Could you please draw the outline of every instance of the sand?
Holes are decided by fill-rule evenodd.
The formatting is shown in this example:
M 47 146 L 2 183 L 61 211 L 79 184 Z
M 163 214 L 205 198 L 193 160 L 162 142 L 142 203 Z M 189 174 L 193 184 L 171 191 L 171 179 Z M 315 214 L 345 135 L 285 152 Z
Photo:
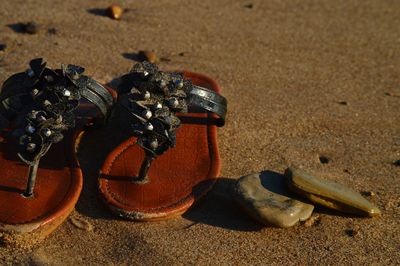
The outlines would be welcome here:
M 90 231 L 81 230 L 67 221 L 39 246 L 27 251 L 0 248 L 0 261 L 4 264 L 68 265 L 85 264 L 200 264 L 286 264 L 386 264 L 400 264 L 400 167 L 391 163 L 400 158 L 400 3 L 396 1 L 264 1 L 260 0 L 232 1 L 225 0 L 183 1 L 176 0 L 138 1 L 114 1 L 129 9 L 120 22 L 101 15 L 100 9 L 112 4 L 108 1 L 2 0 L 0 6 L 0 41 L 7 44 L 6 50 L 0 53 L 0 82 L 13 73 L 25 69 L 30 59 L 43 56 L 53 68 L 63 62 L 85 66 L 87 73 L 102 82 L 108 82 L 128 71 L 133 64 L 134 53 L 144 49 L 155 50 L 160 57 L 168 58 L 159 64 L 164 70 L 183 69 L 205 73 L 218 80 L 230 104 L 227 125 L 219 131 L 219 143 L 223 164 L 221 180 L 209 194 L 181 218 L 158 223 L 137 223 L 116 219 L 104 207 L 96 192 L 96 174 L 107 151 L 95 147 L 105 137 L 90 131 L 84 137 L 79 156 L 85 176 L 84 190 L 72 216 L 87 221 L 94 229 Z M 361 191 L 374 191 L 376 196 L 368 198 L 382 210 L 382 217 L 370 219 L 347 216 L 320 208 L 315 211 L 321 213 L 321 224 L 309 227 L 300 225 L 287 229 L 261 227 L 238 209 L 226 193 L 234 180 L 249 173 L 267 170 L 282 173 L 289 164 L 323 173 L 326 177 Z M 32 20 L 43 26 L 37 35 L 15 33 L 8 25 Z M 353 237 L 345 233 L 355 228 L 360 232 Z M 47 33 L 47 28 L 57 28 L 57 34 Z M 321 164 L 319 156 L 326 156 L 328 163 Z M 253 8 L 244 7 L 252 2 Z

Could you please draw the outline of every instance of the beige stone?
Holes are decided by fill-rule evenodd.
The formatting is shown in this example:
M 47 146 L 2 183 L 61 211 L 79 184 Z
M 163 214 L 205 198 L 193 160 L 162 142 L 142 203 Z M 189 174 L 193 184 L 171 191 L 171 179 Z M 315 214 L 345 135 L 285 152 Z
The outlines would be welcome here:
M 288 191 L 285 186 L 284 179 L 281 175 L 270 172 L 261 172 L 242 177 L 237 181 L 234 198 L 238 203 L 248 214 L 261 223 L 267 225 L 271 225 L 279 227 L 290 227 L 294 225 L 298 222 L 307 220 L 311 215 L 314 207 L 313 206 L 291 198 L 287 196 Z
M 299 169 L 292 168 L 288 168 L 285 173 L 287 183 L 290 189 L 316 203 L 326 207 L 349 213 L 368 216 L 376 216 L 380 215 L 380 210 L 373 204 L 360 195 L 359 193 L 345 186 L 332 181 L 323 179 Z

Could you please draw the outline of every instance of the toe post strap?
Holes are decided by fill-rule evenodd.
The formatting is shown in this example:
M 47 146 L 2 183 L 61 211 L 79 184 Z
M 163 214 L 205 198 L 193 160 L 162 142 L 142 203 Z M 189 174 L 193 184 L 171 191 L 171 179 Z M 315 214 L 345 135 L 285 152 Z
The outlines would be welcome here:
M 75 111 L 78 107 L 81 98 L 85 98 L 97 106 L 104 118 L 108 117 L 113 101 L 111 94 L 101 85 L 89 77 L 82 75 L 84 68 L 73 65 L 62 65 L 61 69 L 49 69 L 42 58 L 31 60 L 29 69 L 21 73 L 14 74 L 3 83 L 0 95 L 0 113 L 1 131 L 11 125 L 14 129 L 12 133 L 18 140 L 18 145 L 17 149 L 19 158 L 29 166 L 27 188 L 24 196 L 28 197 L 32 196 L 38 167 L 40 159 L 45 155 L 53 144 L 60 142 L 63 138 L 63 132 L 75 127 Z
M 124 129 L 128 130 L 130 135 L 137 137 L 137 144 L 141 146 L 145 151 L 145 158 L 139 171 L 138 176 L 132 177 L 132 182 L 139 183 L 145 183 L 148 179 L 147 174 L 150 167 L 151 163 L 155 158 L 176 145 L 176 131 L 182 123 L 177 115 L 179 113 L 188 113 L 191 107 L 197 107 L 209 112 L 215 113 L 219 118 L 217 125 L 222 127 L 225 122 L 225 118 L 227 110 L 227 100 L 222 96 L 216 92 L 209 89 L 194 85 L 189 79 L 185 79 L 183 73 L 173 72 L 165 72 L 159 71 L 157 66 L 148 62 L 143 62 L 135 65 L 128 75 L 122 76 L 122 82 L 119 87 L 119 95 L 116 108 L 115 117 Z

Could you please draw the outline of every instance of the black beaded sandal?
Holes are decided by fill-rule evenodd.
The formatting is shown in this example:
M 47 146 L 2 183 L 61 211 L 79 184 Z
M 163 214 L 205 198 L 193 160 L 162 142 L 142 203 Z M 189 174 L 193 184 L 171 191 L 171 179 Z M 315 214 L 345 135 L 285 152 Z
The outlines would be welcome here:
M 115 93 L 92 79 L 82 74 L 84 69 L 78 66 L 70 65 L 54 70 L 48 68 L 42 59 L 35 59 L 30 62 L 30 67 L 27 71 L 13 75 L 5 81 L 1 89 L 0 100 L 0 169 L 0 242 L 22 245 L 29 245 L 43 238 L 53 231 L 69 214 L 75 206 L 82 188 L 82 173 L 75 155 L 75 149 L 79 142 L 79 136 L 85 124 L 103 120 L 107 118 L 114 101 Z
M 179 73 L 170 73 L 159 71 L 156 66 L 147 62 L 143 62 L 134 66 L 131 72 L 122 78 L 123 82 L 119 88 L 119 95 L 114 114 L 115 120 L 119 120 L 128 139 L 118 146 L 110 153 L 103 166 L 99 180 L 100 192 L 108 207 L 119 216 L 130 219 L 146 221 L 165 219 L 181 214 L 189 208 L 197 198 L 203 195 L 211 188 L 219 174 L 220 168 L 220 161 L 217 143 L 216 127 L 224 125 L 227 105 L 226 99 L 219 94 L 220 90 L 216 82 L 206 76 L 189 72 Z

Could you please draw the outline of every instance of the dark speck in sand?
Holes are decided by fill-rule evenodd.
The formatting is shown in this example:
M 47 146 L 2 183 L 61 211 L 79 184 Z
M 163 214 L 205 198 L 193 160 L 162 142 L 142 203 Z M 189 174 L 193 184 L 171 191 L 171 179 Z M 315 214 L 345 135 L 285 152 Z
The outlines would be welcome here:
M 353 237 L 357 236 L 360 232 L 359 229 L 355 228 L 353 229 L 346 229 L 345 232 L 348 236 Z
M 53 28 L 49 28 L 47 31 L 48 34 L 54 35 L 58 33 L 58 30 L 56 28 L 52 27 Z
M 325 164 L 329 163 L 330 159 L 328 157 L 321 155 L 319 158 L 320 163 Z

